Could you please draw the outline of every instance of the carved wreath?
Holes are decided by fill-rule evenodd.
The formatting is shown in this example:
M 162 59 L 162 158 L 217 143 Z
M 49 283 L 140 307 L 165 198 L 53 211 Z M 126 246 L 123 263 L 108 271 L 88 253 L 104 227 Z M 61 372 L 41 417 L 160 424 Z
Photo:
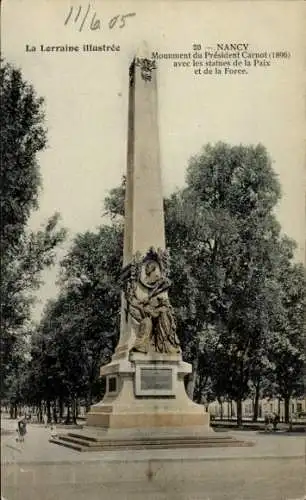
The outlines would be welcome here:
M 147 58 L 141 58 L 137 57 L 135 60 L 135 65 L 140 67 L 141 71 L 141 76 L 143 80 L 147 81 L 151 81 L 152 77 L 152 69 L 156 69 L 156 65 L 155 61 Z

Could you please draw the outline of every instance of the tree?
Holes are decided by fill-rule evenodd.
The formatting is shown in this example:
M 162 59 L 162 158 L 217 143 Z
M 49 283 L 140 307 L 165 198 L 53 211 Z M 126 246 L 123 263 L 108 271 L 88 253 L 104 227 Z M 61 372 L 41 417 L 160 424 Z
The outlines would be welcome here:
M 213 342 L 216 347 L 214 355 L 216 369 L 213 375 L 215 392 L 236 400 L 238 409 L 237 419 L 241 422 L 241 402 L 249 394 L 252 373 L 257 365 L 270 330 L 268 305 L 275 294 L 274 280 L 279 251 L 280 228 L 272 211 L 280 197 L 280 186 L 264 146 L 232 146 L 220 143 L 214 146 L 208 145 L 190 161 L 187 173 L 187 187 L 174 195 L 166 203 L 166 219 L 167 241 L 174 261 L 172 298 L 178 314 L 183 346 L 189 346 L 185 351 L 193 362 L 194 372 L 198 371 L 200 332 L 210 324 L 214 326 L 213 336 L 218 336 L 218 342 Z
M 199 336 L 196 370 L 193 379 L 193 400 L 199 404 L 205 403 L 206 405 L 210 402 L 223 395 L 222 392 L 220 395 L 216 393 L 216 389 L 214 381 L 214 375 L 216 368 L 216 353 L 219 346 L 219 342 L 220 340 L 215 327 L 209 324 L 205 331 L 204 329 Z
M 105 215 L 110 216 L 111 220 L 114 221 L 119 219 L 119 221 L 123 219 L 125 210 L 124 206 L 125 198 L 126 182 L 126 178 L 127 177 L 123 176 L 120 186 L 117 187 L 110 190 L 109 194 L 106 197 L 104 201 Z
M 279 285 L 278 306 L 278 314 L 273 317 L 273 326 L 268 353 L 269 360 L 271 364 L 269 372 L 271 383 L 275 385 L 279 396 L 284 400 L 285 412 L 285 420 L 288 424 L 290 415 L 289 406 L 291 396 L 300 397 L 304 392 L 304 382 L 303 377 L 304 373 L 305 355 L 304 347 L 305 337 L 305 267 L 301 264 L 294 263 L 287 257 L 292 255 L 292 250 L 286 241 L 284 241 L 283 250 L 283 258 L 278 270 L 279 271 L 278 280 Z
M 46 129 L 44 125 L 43 99 L 37 97 L 33 87 L 23 80 L 21 72 L 7 63 L 2 65 L 0 74 L 1 94 L 1 111 L 0 116 L 1 134 L 1 221 L 1 254 L 7 259 L 14 258 L 14 250 L 18 248 L 19 242 L 32 210 L 38 208 L 38 195 L 40 184 L 40 177 L 37 159 L 37 153 L 45 148 L 46 142 Z
M 67 423 L 70 418 L 70 411 L 72 407 L 72 418 L 76 419 L 76 403 L 79 398 L 85 400 L 88 409 L 94 400 L 101 399 L 101 392 L 105 389 L 99 378 L 100 366 L 110 361 L 112 353 L 117 342 L 119 330 L 120 290 L 118 279 L 120 273 L 122 254 L 122 228 L 113 223 L 111 226 L 102 226 L 97 233 L 88 232 L 77 235 L 67 255 L 61 263 L 60 293 L 56 300 L 49 302 L 46 307 L 36 335 L 32 343 L 32 386 L 36 388 L 36 401 L 44 399 L 50 408 L 51 402 L 61 408 L 64 404 L 68 407 Z
M 82 351 L 85 355 L 86 372 L 88 373 L 87 388 L 87 394 L 88 406 L 90 406 L 92 398 L 91 391 L 99 376 L 100 366 L 108 361 L 117 343 L 119 335 L 120 303 L 120 295 L 121 291 L 119 278 L 122 264 L 123 242 L 122 226 L 114 223 L 110 226 L 101 226 L 96 234 L 88 232 L 77 236 L 71 249 L 67 256 L 62 262 L 62 288 L 74 305 L 70 308 L 72 319 L 76 321 L 75 328 L 84 343 Z M 74 315 L 77 310 L 78 316 Z
M 18 415 L 18 407 L 27 401 L 28 391 L 29 355 L 29 344 L 27 340 L 29 331 L 27 331 L 17 338 L 14 350 L 11 359 L 11 367 L 7 374 L 5 400 L 10 406 L 10 417 L 16 419 Z
M 53 215 L 42 229 L 35 233 L 30 231 L 27 226 L 31 212 L 38 207 L 39 188 L 41 183 L 37 155 L 46 146 L 46 129 L 44 123 L 43 99 L 36 96 L 34 89 L 30 84 L 24 81 L 20 70 L 15 68 L 6 62 L 1 68 L 0 76 L 1 94 L 0 109 L 1 143 L 1 181 L 0 185 L 1 229 L 0 249 L 1 253 L 1 310 L 2 332 L 1 340 L 2 390 L 5 390 L 5 379 L 12 367 L 14 350 L 18 336 L 22 335 L 23 327 L 29 318 L 33 296 L 32 291 L 38 288 L 41 282 L 41 271 L 52 264 L 55 256 L 54 251 L 56 247 L 65 237 L 65 230 L 57 228 L 59 218 L 58 214 Z

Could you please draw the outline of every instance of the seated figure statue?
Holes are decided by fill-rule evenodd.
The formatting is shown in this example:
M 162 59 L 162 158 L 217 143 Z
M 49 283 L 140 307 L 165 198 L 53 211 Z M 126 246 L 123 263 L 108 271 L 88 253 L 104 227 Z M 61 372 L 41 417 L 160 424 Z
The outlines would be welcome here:
M 147 353 L 150 351 L 161 353 L 181 353 L 179 341 L 176 332 L 176 324 L 173 310 L 171 305 L 167 296 L 163 295 L 154 295 L 141 300 L 137 298 L 135 292 L 127 296 L 129 308 L 129 312 L 133 318 L 139 325 L 136 341 L 131 351 Z

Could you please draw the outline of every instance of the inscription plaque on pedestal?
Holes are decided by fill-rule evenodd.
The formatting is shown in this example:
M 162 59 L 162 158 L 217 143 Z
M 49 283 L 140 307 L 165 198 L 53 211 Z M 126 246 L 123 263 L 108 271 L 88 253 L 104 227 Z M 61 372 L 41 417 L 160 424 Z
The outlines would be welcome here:
M 171 396 L 175 394 L 175 386 L 176 372 L 175 367 L 167 365 L 136 365 L 135 390 L 136 396 Z
M 163 369 L 159 371 L 154 368 L 141 368 L 140 372 L 140 376 L 141 390 L 148 390 L 152 389 L 157 390 L 172 390 L 172 369 Z

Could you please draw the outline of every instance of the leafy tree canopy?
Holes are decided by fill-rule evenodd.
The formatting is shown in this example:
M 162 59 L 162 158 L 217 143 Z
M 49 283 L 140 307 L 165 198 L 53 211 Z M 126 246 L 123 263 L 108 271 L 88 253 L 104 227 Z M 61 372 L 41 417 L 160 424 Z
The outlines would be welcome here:
M 32 291 L 38 288 L 41 282 L 41 271 L 54 263 L 56 245 L 63 241 L 66 231 L 58 228 L 59 213 L 52 215 L 43 228 L 36 232 L 29 231 L 28 222 L 32 211 L 38 208 L 38 198 L 41 182 L 38 159 L 38 154 L 46 147 L 46 129 L 44 121 L 43 99 L 37 96 L 33 87 L 23 79 L 22 72 L 6 62 L 1 65 L 0 76 L 1 173 L 0 191 L 1 229 L 0 247 L 1 255 L 1 319 L 2 325 L 1 348 L 1 357 L 4 380 L 13 366 L 14 349 L 18 336 L 23 334 L 23 327 L 29 319 L 33 296 Z

